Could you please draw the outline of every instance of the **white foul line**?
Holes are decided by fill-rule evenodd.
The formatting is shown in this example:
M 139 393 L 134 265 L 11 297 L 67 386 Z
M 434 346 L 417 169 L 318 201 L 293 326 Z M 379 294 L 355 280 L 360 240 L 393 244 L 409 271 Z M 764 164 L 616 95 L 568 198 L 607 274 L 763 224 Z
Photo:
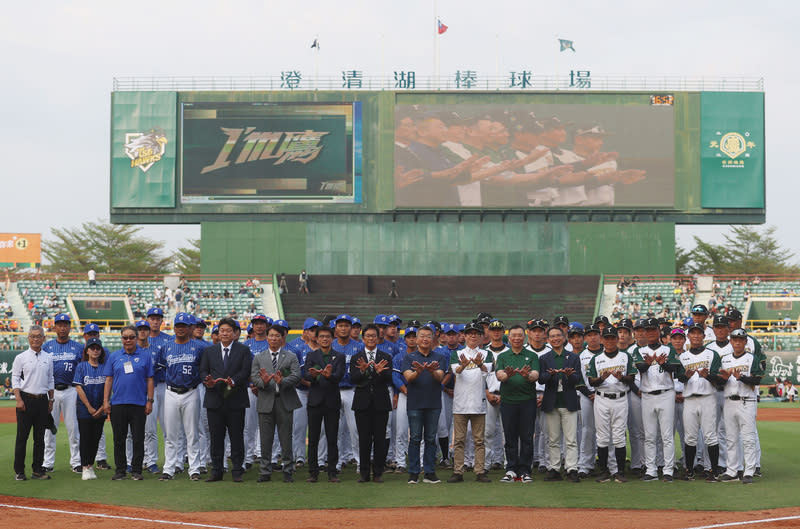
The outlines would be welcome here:
M 55 513 L 72 515 L 124 520 L 176 525 L 216 529 L 241 529 L 234 527 L 187 522 L 173 521 L 153 519 L 133 517 L 93 513 L 77 512 L 46 508 L 41 508 L 7 504 L 0 504 L 0 507 L 38 511 Z
M 732 522 L 723 523 L 685 528 L 686 529 L 711 529 L 747 525 L 789 520 L 800 519 L 800 516 L 789 516 L 785 517 L 772 518 L 756 520 Z

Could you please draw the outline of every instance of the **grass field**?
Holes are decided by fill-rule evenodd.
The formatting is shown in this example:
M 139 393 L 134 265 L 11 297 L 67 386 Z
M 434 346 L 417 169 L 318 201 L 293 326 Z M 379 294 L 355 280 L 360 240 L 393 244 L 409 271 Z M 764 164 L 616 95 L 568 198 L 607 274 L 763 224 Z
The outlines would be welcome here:
M 497 483 L 502 473 L 492 472 L 493 484 L 479 484 L 473 481 L 475 475 L 467 473 L 465 484 L 406 485 L 407 475 L 387 474 L 385 484 L 356 484 L 356 470 L 351 466 L 344 471 L 341 484 L 306 484 L 304 472 L 299 473 L 295 484 L 276 482 L 257 484 L 255 471 L 247 472 L 243 484 L 190 482 L 185 474 L 170 482 L 158 482 L 155 476 L 147 474 L 142 482 L 110 481 L 111 471 L 100 473 L 100 480 L 84 482 L 70 471 L 67 462 L 66 430 L 59 430 L 56 469 L 49 481 L 14 482 L 12 470 L 15 424 L 0 424 L 0 475 L 0 494 L 5 495 L 93 502 L 181 511 L 290 509 L 309 508 L 313 509 L 466 505 L 536 507 L 619 508 L 713 510 L 739 511 L 794 506 L 798 505 L 796 492 L 800 486 L 800 453 L 795 442 L 800 434 L 800 422 L 759 422 L 764 476 L 753 485 L 677 481 L 673 483 L 632 481 L 627 484 L 585 482 L 574 484 L 565 482 L 545 483 L 539 473 L 531 485 Z M 112 451 L 110 425 L 106 424 L 107 448 Z M 771 403 L 770 407 L 797 407 L 797 404 Z M 439 478 L 445 478 L 450 474 L 442 471 Z M 0 406 L 6 407 L 14 404 L 3 402 Z M 31 452 L 28 448 L 28 467 Z

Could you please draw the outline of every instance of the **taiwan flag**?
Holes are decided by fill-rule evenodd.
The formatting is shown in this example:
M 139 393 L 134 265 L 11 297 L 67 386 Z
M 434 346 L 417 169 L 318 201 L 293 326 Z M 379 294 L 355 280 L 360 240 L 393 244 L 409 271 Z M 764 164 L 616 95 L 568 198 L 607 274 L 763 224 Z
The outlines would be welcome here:
M 437 19 L 437 23 L 438 33 L 439 35 L 443 34 L 447 31 L 448 27 L 448 26 L 442 23 L 441 19 Z

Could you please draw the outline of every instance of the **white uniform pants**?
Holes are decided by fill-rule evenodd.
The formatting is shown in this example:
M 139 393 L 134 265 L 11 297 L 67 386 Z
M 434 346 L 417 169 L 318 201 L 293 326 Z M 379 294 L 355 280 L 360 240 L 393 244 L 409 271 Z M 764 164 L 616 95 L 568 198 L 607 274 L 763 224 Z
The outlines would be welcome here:
M 70 468 L 81 466 L 78 423 L 76 414 L 77 392 L 75 386 L 69 386 L 67 389 L 54 391 L 54 400 L 52 412 L 51 414 L 56 425 L 60 424 L 62 414 L 69 440 L 70 454 Z M 43 467 L 54 467 L 56 448 L 56 435 L 52 434 L 49 430 L 45 430 L 45 447 Z
M 250 407 L 245 409 L 244 442 L 245 453 L 244 464 L 252 464 L 256 459 L 260 457 L 260 450 L 258 416 L 256 405 L 258 396 L 253 393 L 252 388 L 248 388 L 247 391 Z
M 684 406 L 683 402 L 675 402 L 674 419 L 674 431 L 678 433 L 681 452 L 681 456 L 678 462 L 686 468 L 685 455 L 683 452 L 683 448 L 685 444 L 685 437 L 683 419 L 683 412 Z
M 167 389 L 164 400 L 164 411 L 166 428 L 165 443 L 165 457 L 164 472 L 170 474 L 177 468 L 183 468 L 181 440 L 185 435 L 186 443 L 186 450 L 189 460 L 189 475 L 198 473 L 201 465 L 199 442 L 199 422 L 200 408 L 199 393 L 196 388 L 180 395 Z
M 628 393 L 628 430 L 629 440 L 631 448 L 630 453 L 631 468 L 644 468 L 645 464 L 644 448 L 645 438 L 645 431 L 642 418 L 642 399 L 632 391 Z
M 407 396 L 399 392 L 397 402 L 395 432 L 393 459 L 394 463 L 400 467 L 407 468 L 407 455 L 409 439 L 409 433 L 407 411 Z
M 556 408 L 552 411 L 544 413 L 547 422 L 548 440 L 548 468 L 556 471 L 560 469 L 561 443 L 562 434 L 565 444 L 565 468 L 568 472 L 573 470 L 577 471 L 578 460 L 577 437 L 578 411 L 571 412 L 564 408 Z
M 656 395 L 644 393 L 641 398 L 642 416 L 645 434 L 645 448 L 644 452 L 646 469 L 646 473 L 652 476 L 658 476 L 658 467 L 657 448 L 659 439 L 663 448 L 663 475 L 673 475 L 675 453 L 674 444 L 674 426 L 675 396 L 673 390 L 668 390 L 660 394 Z
M 158 463 L 159 457 L 158 425 L 160 422 L 162 431 L 166 443 L 167 434 L 165 425 L 164 410 L 163 404 L 165 398 L 166 384 L 162 382 L 156 385 L 154 391 L 152 410 L 151 414 L 146 417 L 144 447 L 144 459 L 143 466 L 145 469 Z
M 293 432 L 292 436 L 293 452 L 293 458 L 295 462 L 300 461 L 306 462 L 306 443 L 308 423 L 308 414 L 307 410 L 308 390 L 297 390 L 297 394 L 301 403 L 301 407 L 294 410 L 293 419 Z
M 339 462 L 328 462 L 329 465 L 335 465 L 339 468 L 345 463 L 352 459 L 358 459 L 359 443 L 354 411 L 352 409 L 352 405 L 354 394 L 354 389 L 340 388 L 341 402 L 340 417 L 339 440 Z
M 208 425 L 207 414 L 202 408 L 205 395 L 205 386 L 201 384 L 197 388 L 198 394 L 198 398 L 200 405 L 200 410 L 198 422 L 198 436 L 200 459 L 200 466 L 207 468 L 210 460 L 210 437 Z
M 749 401 L 724 399 L 724 415 L 725 429 L 727 433 L 727 443 L 728 451 L 726 460 L 728 465 L 726 473 L 731 476 L 736 475 L 737 471 L 743 468 L 744 475 L 753 477 L 757 463 L 756 438 L 756 426 L 752 409 L 758 406 L 755 400 Z
M 537 406 L 537 412 L 534 431 L 534 454 L 533 456 L 534 462 L 538 462 L 539 466 L 549 467 L 548 461 L 549 457 L 549 440 L 547 426 L 547 421 L 544 413 L 541 408 Z
M 579 394 L 580 404 L 580 422 L 578 471 L 588 473 L 594 469 L 596 457 L 596 436 L 593 405 L 593 400 L 582 394 Z
M 628 400 L 625 395 L 615 399 L 604 397 L 598 393 L 595 398 L 594 405 L 594 414 L 597 444 L 598 447 L 608 447 L 621 448 L 626 446 L 626 439 L 625 432 L 628 415 Z
M 697 446 L 698 434 L 702 427 L 703 439 L 706 446 L 718 444 L 716 424 L 717 418 L 716 396 L 713 394 L 686 397 L 684 401 L 684 408 L 683 413 L 685 436 L 685 443 L 690 446 Z M 691 463 L 687 461 L 687 468 Z

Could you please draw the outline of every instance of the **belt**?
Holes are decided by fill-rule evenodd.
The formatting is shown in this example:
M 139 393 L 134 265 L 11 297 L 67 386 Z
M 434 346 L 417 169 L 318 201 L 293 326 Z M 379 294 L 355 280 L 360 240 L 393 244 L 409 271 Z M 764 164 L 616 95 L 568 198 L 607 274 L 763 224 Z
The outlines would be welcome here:
M 168 385 L 167 388 L 171 391 L 177 394 L 184 394 L 196 388 L 194 387 L 182 387 L 172 386 Z
M 661 390 L 656 390 L 648 392 L 642 392 L 649 395 L 659 395 L 666 392 L 671 391 L 673 390 L 671 389 L 659 389 Z
M 712 396 L 712 394 L 691 394 L 693 395 L 685 396 L 684 395 L 684 399 L 690 398 L 701 397 L 705 397 Z
M 738 401 L 751 402 L 756 400 L 756 399 L 738 395 L 733 395 L 726 397 L 726 398 L 733 401 Z
M 68 384 L 55 384 L 55 390 L 62 391 L 67 389 L 71 386 Z
M 624 397 L 627 393 L 627 391 L 620 393 L 607 393 L 597 392 L 596 394 L 601 396 L 612 400 Z
M 340 386 L 339 389 L 342 390 L 350 390 L 354 389 L 354 386 Z
M 48 394 L 47 393 L 43 394 L 33 394 L 22 391 L 20 391 L 20 394 L 25 397 L 36 399 L 42 399 L 49 398 Z

